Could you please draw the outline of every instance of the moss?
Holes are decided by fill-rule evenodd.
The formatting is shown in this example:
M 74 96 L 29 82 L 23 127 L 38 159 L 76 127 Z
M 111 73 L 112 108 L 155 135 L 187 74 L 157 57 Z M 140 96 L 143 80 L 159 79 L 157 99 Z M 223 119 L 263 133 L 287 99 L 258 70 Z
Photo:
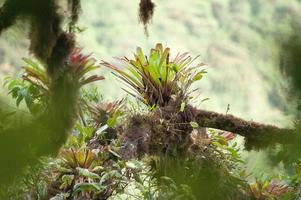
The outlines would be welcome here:
M 279 128 L 275 126 L 258 123 L 241 119 L 232 115 L 225 115 L 214 112 L 202 110 L 194 110 L 195 120 L 200 126 L 205 127 L 218 129 L 227 131 L 232 132 L 238 134 L 246 138 L 245 146 L 247 150 L 256 149 L 263 149 L 269 146 L 275 145 L 276 143 L 285 144 L 289 143 L 294 140 L 295 135 L 294 130 L 290 129 L 283 128 Z
M 192 143 L 191 137 L 192 128 L 190 123 L 193 119 L 191 106 L 187 106 L 184 112 L 179 112 L 178 104 L 171 104 L 161 108 L 159 108 L 145 115 L 135 115 L 129 118 L 127 126 L 121 136 L 121 142 L 123 147 L 121 152 L 127 160 L 136 156 L 140 157 L 147 154 L 154 155 L 163 153 L 173 155 L 182 154 L 187 151 Z
M 37 58 L 45 64 L 49 65 L 50 68 L 62 66 L 62 64 L 65 60 L 66 56 L 70 54 L 71 46 L 74 47 L 74 43 L 63 29 L 63 23 L 65 16 L 60 14 L 58 10 L 59 10 L 58 0 L 30 0 L 26 1 L 22 0 L 6 0 L 0 10 L 0 33 L 16 23 L 16 19 L 19 17 L 23 18 L 24 22 L 31 24 L 31 29 L 29 34 L 30 44 L 29 51 Z M 78 18 L 80 11 L 80 0 L 69 0 L 69 7 L 71 15 L 70 26 L 69 30 L 71 35 Z M 66 47 L 68 42 L 69 48 L 63 48 L 62 46 Z M 53 69 L 48 70 L 51 72 Z M 60 43 L 64 43 L 61 46 Z M 58 55 L 62 53 L 62 56 Z
M 79 18 L 79 15 L 81 11 L 81 4 L 80 0 L 68 0 L 68 3 L 69 9 L 71 12 L 71 19 L 69 25 L 69 32 L 73 32 L 75 28 L 75 26 Z
M 40 156 L 49 155 L 55 155 L 59 149 L 66 141 L 68 134 L 73 126 L 77 112 L 76 107 L 78 97 L 79 87 L 78 80 L 74 80 L 64 69 L 68 57 L 75 46 L 75 39 L 73 33 L 64 32 L 62 26 L 63 17 L 58 12 L 57 0 L 30 0 L 26 1 L 22 0 L 6 0 L 0 11 L 0 33 L 11 26 L 16 22 L 17 17 L 22 16 L 31 23 L 30 40 L 30 50 L 46 67 L 51 80 L 49 105 L 47 110 L 40 116 L 24 120 L 12 127 L 0 130 L 0 145 L 3 150 L 0 155 L 6 165 L 1 167 L 0 174 L 2 179 L 0 184 L 12 181 L 22 170 L 25 165 L 34 165 Z M 11 152 L 6 156 L 6 150 Z M 77 20 L 74 15 L 72 20 Z
M 11 26 L 16 22 L 17 15 L 15 11 L 9 8 L 12 6 L 8 3 L 7 3 L 3 5 L 4 6 L 0 8 L 0 34 L 5 30 Z
M 140 0 L 139 9 L 139 16 L 140 20 L 144 25 L 146 35 L 147 33 L 148 35 L 147 26 L 152 18 L 152 17 L 154 13 L 155 4 L 150 0 Z
M 55 79 L 62 73 L 64 69 L 62 68 L 64 67 L 68 57 L 73 49 L 75 48 L 75 36 L 71 33 L 66 33 L 64 32 L 59 35 L 53 48 L 50 56 L 47 60 L 47 64 L 48 68 L 47 71 L 50 76 L 54 79 Z
M 192 190 L 193 195 L 199 199 L 252 199 L 250 192 L 246 183 L 229 172 L 230 165 L 224 157 L 219 156 L 216 149 L 206 134 L 202 133 L 202 127 L 214 128 L 233 132 L 241 135 L 246 138 L 246 149 L 256 149 L 265 148 L 273 145 L 277 143 L 286 143 L 291 141 L 294 137 L 293 130 L 287 129 L 282 129 L 277 127 L 244 120 L 231 115 L 226 115 L 197 109 L 189 105 L 186 106 L 183 112 L 179 112 L 179 99 L 175 98 L 175 101 L 171 101 L 166 105 L 159 108 L 145 115 L 135 115 L 130 118 L 121 137 L 121 154 L 124 159 L 140 158 L 146 155 L 150 155 L 155 159 L 150 164 L 155 175 L 158 180 L 163 176 L 171 177 L 175 181 L 176 185 L 187 184 Z M 194 131 L 189 123 L 193 121 L 197 122 L 200 128 Z M 216 189 L 221 192 L 215 193 Z

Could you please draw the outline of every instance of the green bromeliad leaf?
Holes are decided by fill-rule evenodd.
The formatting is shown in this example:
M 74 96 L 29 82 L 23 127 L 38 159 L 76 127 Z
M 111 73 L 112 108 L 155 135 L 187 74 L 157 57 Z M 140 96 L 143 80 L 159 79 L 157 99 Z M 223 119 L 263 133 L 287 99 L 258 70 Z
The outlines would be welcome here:
M 99 193 L 103 191 L 106 187 L 101 184 L 97 183 L 79 183 L 75 185 L 73 189 L 73 196 L 81 192 L 81 193 L 84 192 L 89 192 L 93 191 Z
M 99 175 L 88 170 L 88 169 L 78 167 L 76 168 L 80 176 L 82 176 L 86 178 L 95 179 L 100 179 L 100 176 Z
M 193 82 L 201 80 L 203 76 L 206 72 L 202 69 L 203 63 L 197 64 L 195 67 L 190 65 L 199 57 L 193 58 L 187 54 L 189 53 L 178 54 L 173 60 L 170 60 L 170 48 L 163 48 L 162 44 L 157 44 L 155 48 L 151 49 L 149 55 L 145 55 L 141 48 L 138 47 L 133 59 L 131 60 L 125 57 L 120 59 L 124 65 L 124 71 L 115 66 L 103 60 L 102 65 L 112 69 L 115 76 L 124 82 L 133 92 L 127 89 L 123 89 L 133 96 L 149 106 L 162 106 L 167 105 L 172 96 L 181 97 L 184 103 L 188 98 L 189 88 Z
M 23 58 L 24 64 L 22 68 L 24 70 L 19 78 L 11 78 L 9 77 L 5 79 L 4 86 L 9 90 L 9 94 L 16 100 L 16 105 L 19 106 L 23 100 L 24 101 L 31 114 L 36 114 L 39 112 L 43 112 L 47 104 L 47 102 L 51 90 L 50 86 L 51 82 L 50 78 L 47 73 L 46 67 L 43 64 L 36 60 L 27 58 Z M 104 79 L 104 77 L 96 75 L 87 74 L 100 67 L 96 64 L 96 60 L 89 55 L 83 55 L 80 49 L 74 49 L 69 57 L 67 64 L 64 67 L 65 72 L 69 74 L 73 79 L 78 80 L 79 87 L 97 81 Z

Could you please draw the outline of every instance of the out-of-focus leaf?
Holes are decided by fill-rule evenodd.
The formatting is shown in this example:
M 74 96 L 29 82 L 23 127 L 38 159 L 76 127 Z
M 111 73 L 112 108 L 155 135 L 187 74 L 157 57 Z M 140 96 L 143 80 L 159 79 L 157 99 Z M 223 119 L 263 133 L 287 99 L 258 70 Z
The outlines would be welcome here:
M 143 165 L 137 160 L 131 160 L 127 162 L 126 163 L 126 167 L 130 168 L 131 169 L 142 169 L 143 167 Z
M 79 183 L 75 185 L 73 189 L 73 196 L 74 196 L 79 193 L 82 192 L 90 192 L 92 191 L 99 192 L 99 193 L 103 191 L 106 187 L 98 183 Z
M 190 122 L 191 127 L 194 128 L 198 128 L 199 126 L 197 122 Z
M 82 168 L 78 167 L 76 168 L 80 176 L 83 176 L 87 178 L 96 179 L 100 179 L 100 176 L 98 174 L 91 172 L 87 169 Z
M 185 108 L 186 104 L 187 103 L 183 102 L 181 103 L 180 112 L 183 112 Z

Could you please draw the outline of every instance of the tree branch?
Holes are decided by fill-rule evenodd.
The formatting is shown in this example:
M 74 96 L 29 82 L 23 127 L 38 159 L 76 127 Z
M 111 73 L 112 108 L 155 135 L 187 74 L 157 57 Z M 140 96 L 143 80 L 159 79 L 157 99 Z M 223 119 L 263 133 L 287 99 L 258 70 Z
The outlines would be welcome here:
M 235 133 L 245 137 L 246 143 L 245 141 L 245 146 L 247 150 L 256 149 L 262 149 L 272 145 L 279 144 L 286 144 L 290 143 L 295 139 L 294 129 L 280 128 L 272 125 L 268 125 L 250 121 L 247 121 L 232 115 L 227 115 L 221 114 L 214 112 L 202 110 L 197 110 L 195 116 L 196 121 L 199 125 L 199 126 L 218 129 L 227 131 Z

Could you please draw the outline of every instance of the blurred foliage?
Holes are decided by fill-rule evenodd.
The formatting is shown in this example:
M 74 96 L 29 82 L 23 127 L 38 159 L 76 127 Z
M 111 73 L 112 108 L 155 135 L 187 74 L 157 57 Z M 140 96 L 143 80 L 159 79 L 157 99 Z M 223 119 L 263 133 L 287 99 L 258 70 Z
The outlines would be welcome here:
M 150 165 L 154 171 L 154 175 L 158 180 L 158 186 L 163 188 L 167 187 L 171 182 L 159 177 L 169 177 L 176 188 L 186 187 L 191 195 L 190 199 L 249 199 L 249 192 L 246 181 L 245 182 L 246 177 L 243 165 L 244 163 L 241 159 L 235 142 L 227 141 L 225 137 L 220 135 L 215 130 L 210 130 L 209 135 L 209 142 L 206 144 L 197 144 L 201 150 L 199 152 L 197 147 L 191 148 L 191 154 L 178 155 L 173 157 L 166 155 L 151 158 Z M 174 196 L 166 199 L 170 199 L 174 198 L 178 195 L 181 196 L 181 193 L 178 194 L 175 189 Z M 194 139 L 201 143 L 205 143 L 204 139 Z M 215 187 L 215 191 L 211 189 Z

